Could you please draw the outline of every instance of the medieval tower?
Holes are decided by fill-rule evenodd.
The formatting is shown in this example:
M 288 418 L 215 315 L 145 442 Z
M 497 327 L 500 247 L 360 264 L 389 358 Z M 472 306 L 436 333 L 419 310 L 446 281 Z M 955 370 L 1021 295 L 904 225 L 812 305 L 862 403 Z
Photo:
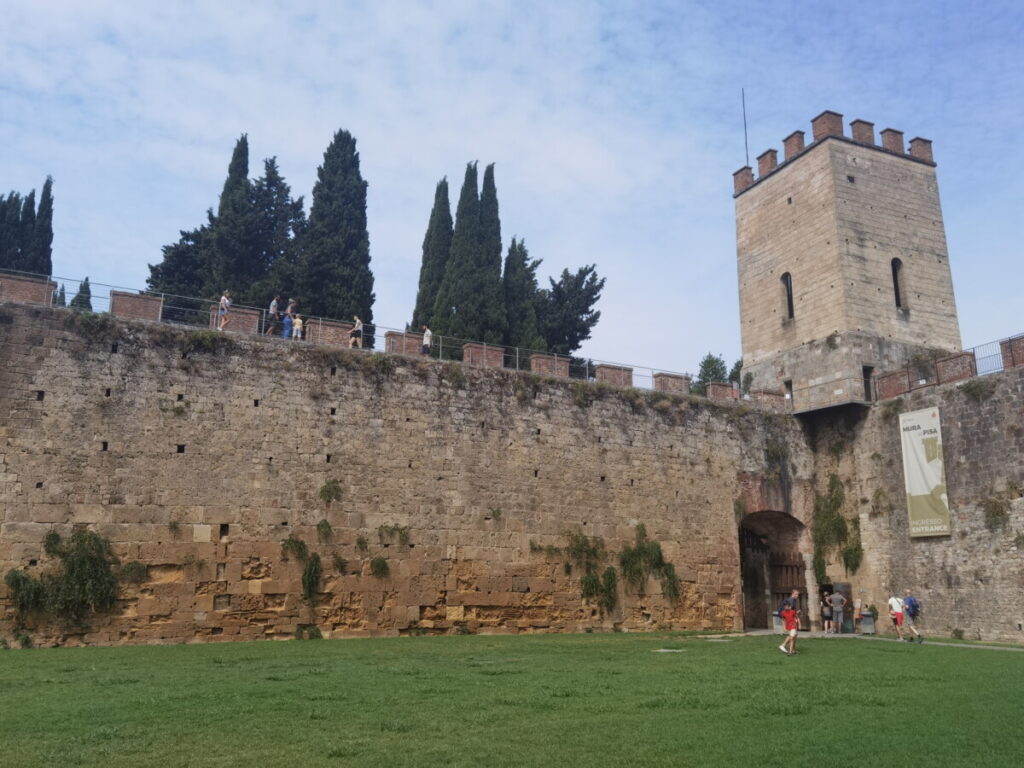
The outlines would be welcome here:
M 842 115 L 828 110 L 812 120 L 812 142 L 806 145 L 803 130 L 786 137 L 782 164 L 773 148 L 758 156 L 758 179 L 748 165 L 734 174 L 743 373 L 753 387 L 786 391 L 796 413 L 871 400 L 872 373 L 901 367 L 925 350 L 959 351 L 961 342 L 945 235 L 930 140 L 914 137 L 907 153 L 901 131 L 881 130 L 881 145 L 876 144 L 873 124 L 859 119 L 850 123 L 851 137 L 844 135 Z

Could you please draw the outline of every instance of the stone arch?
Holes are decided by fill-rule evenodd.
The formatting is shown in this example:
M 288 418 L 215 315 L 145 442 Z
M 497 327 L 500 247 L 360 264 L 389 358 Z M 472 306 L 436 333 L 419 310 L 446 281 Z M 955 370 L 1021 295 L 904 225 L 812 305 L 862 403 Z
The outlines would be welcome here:
M 799 550 L 800 540 L 805 528 L 804 524 L 788 513 L 777 510 L 762 510 L 743 515 L 738 525 L 744 624 L 745 629 L 766 629 L 772 626 L 771 616 L 781 601 L 794 588 L 800 589 L 803 615 L 807 616 L 805 561 Z

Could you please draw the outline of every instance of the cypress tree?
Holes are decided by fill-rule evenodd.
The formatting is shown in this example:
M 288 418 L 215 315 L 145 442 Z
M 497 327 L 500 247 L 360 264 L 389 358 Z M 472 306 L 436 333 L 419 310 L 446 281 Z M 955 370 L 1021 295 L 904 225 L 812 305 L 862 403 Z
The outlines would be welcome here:
M 501 229 L 493 163 L 485 167 L 480 202 L 480 247 L 477 253 L 479 261 L 477 267 L 478 288 L 481 292 L 479 304 L 481 313 L 480 322 L 481 334 L 479 338 L 484 341 L 500 343 L 505 335 L 506 315 L 501 293 L 502 265 L 502 252 Z
M 70 308 L 85 311 L 92 311 L 91 298 L 91 291 L 88 277 L 86 277 L 80 285 L 78 291 L 69 304 Z
M 36 216 L 35 205 L 35 190 L 33 190 L 24 198 L 20 217 L 18 241 L 19 252 L 17 269 L 29 272 L 35 271 L 34 244 Z
M 62 283 L 58 292 L 55 298 L 55 306 L 60 307 L 67 307 L 65 287 L 63 283 Z
M 424 325 L 432 326 L 434 307 L 450 255 L 453 233 L 453 223 L 451 214 L 447 179 L 443 178 L 436 186 L 434 202 L 422 248 L 422 259 L 416 303 L 411 324 L 413 329 L 417 330 Z
M 261 275 L 243 292 L 244 302 L 259 306 L 264 305 L 275 292 L 281 292 L 282 288 L 293 285 L 295 270 L 295 261 L 298 255 L 297 240 L 305 232 L 306 222 L 302 198 L 292 200 L 290 188 L 278 170 L 276 157 L 264 160 L 264 174 L 252 184 L 255 227 L 253 242 L 257 270 Z
M 372 309 L 374 298 L 366 213 L 367 184 L 361 176 L 356 140 L 348 131 L 339 130 L 325 152 L 314 188 L 307 232 L 301 244 L 302 250 L 296 282 L 299 288 L 297 297 L 304 312 L 346 320 L 356 313 L 367 326 L 372 322 Z M 364 346 L 369 346 L 372 334 L 364 337 Z
M 216 298 L 225 288 L 235 292 L 237 300 L 244 304 L 246 290 L 262 275 L 254 250 L 255 216 L 253 208 L 252 189 L 248 176 L 248 144 L 247 137 L 244 133 L 236 143 L 229 166 L 228 173 L 220 198 L 214 231 L 215 260 L 211 270 L 211 280 L 203 294 L 203 298 Z
M 506 255 L 502 285 L 506 323 L 505 345 L 543 352 L 546 348 L 546 343 L 539 331 L 535 307 L 538 288 L 536 272 L 541 260 L 530 261 L 528 252 L 523 241 L 513 238 Z
M 480 202 L 478 194 L 476 163 L 468 163 L 457 208 L 450 253 L 444 276 L 439 289 L 433 313 L 434 330 L 439 334 L 463 340 L 479 340 L 478 321 L 480 314 L 474 293 L 476 253 L 480 243 Z
M 537 292 L 536 310 L 540 329 L 550 352 L 567 355 L 577 350 L 589 336 L 592 329 L 600 318 L 601 312 L 594 309 L 605 283 L 605 278 L 598 278 L 595 265 L 587 265 L 572 273 L 565 269 L 557 282 L 549 278 L 550 288 Z
M 11 191 L 9 195 L 0 198 L 0 268 L 15 270 L 19 269 L 20 257 L 20 243 L 21 227 L 20 222 L 22 206 L 22 200 L 18 193 Z
M 52 228 L 53 208 L 52 188 L 53 180 L 51 176 L 47 176 L 43 186 L 35 221 L 33 241 L 33 263 L 30 271 L 49 276 L 52 272 L 52 248 L 53 232 Z

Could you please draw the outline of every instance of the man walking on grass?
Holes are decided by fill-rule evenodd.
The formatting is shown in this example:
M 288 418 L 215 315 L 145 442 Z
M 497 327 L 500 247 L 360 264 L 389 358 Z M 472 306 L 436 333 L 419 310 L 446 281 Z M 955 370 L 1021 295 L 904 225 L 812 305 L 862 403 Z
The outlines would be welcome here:
M 892 593 L 888 601 L 889 615 L 895 628 L 899 642 L 903 640 L 904 612 L 904 601 Z
M 800 594 L 799 589 L 793 589 L 789 597 L 783 599 L 780 609 L 779 614 L 783 621 L 787 637 L 779 648 L 782 652 L 792 655 L 796 655 L 796 636 L 799 628 L 800 612 L 799 602 Z
M 924 638 L 915 626 L 917 620 L 921 612 L 921 605 L 919 600 L 913 596 L 911 589 L 905 590 L 905 596 L 902 601 L 904 609 L 903 616 L 903 625 L 914 634 L 919 644 L 923 642 Z

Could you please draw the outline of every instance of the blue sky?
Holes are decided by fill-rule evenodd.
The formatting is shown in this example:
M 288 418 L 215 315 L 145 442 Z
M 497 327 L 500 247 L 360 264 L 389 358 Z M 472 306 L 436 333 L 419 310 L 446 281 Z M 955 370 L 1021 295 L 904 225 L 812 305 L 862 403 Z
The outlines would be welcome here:
M 398 327 L 408 320 L 414 303 L 421 247 L 436 181 L 446 174 L 457 191 L 466 161 L 495 162 L 504 238 L 523 237 L 543 276 L 594 261 L 607 280 L 600 323 L 583 351 L 595 358 L 692 372 L 707 350 L 734 360 L 739 352 L 731 173 L 744 164 L 740 87 L 746 88 L 751 159 L 827 109 L 933 140 L 964 344 L 969 346 L 1024 331 L 1019 298 L 1022 252 L 1018 233 L 1024 182 L 1020 136 L 1024 127 L 1024 9 L 1013 2 L 791 3 L 667 2 L 300 2 L 136 3 L 0 0 L 0 188 L 26 193 L 52 174 L 55 180 L 54 274 L 140 288 L 163 246 L 203 221 L 205 208 L 215 206 L 234 142 L 243 131 L 249 136 L 253 177 L 272 154 L 296 195 L 309 195 L 322 154 L 335 129 L 346 128 L 357 137 L 369 193 L 368 211 L 379 323 Z

